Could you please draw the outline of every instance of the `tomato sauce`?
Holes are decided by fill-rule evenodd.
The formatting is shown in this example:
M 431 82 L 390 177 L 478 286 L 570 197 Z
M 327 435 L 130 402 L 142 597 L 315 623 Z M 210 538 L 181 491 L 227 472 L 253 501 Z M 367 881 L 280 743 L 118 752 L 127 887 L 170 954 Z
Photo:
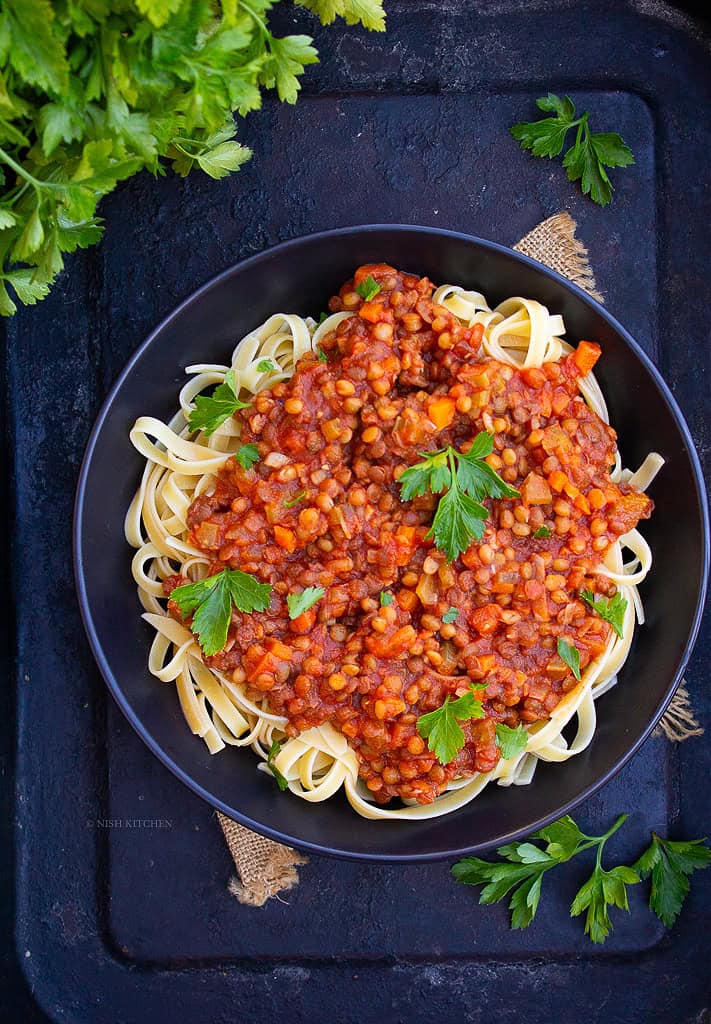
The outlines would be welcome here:
M 398 797 L 431 803 L 454 777 L 493 769 L 500 755 L 494 727 L 543 721 L 577 681 L 556 652 L 559 636 L 579 649 L 582 670 L 605 649 L 611 629 L 579 596 L 583 587 L 610 597 L 615 585 L 594 572 L 611 543 L 652 513 L 651 499 L 609 479 L 617 435 L 580 398 L 577 381 L 594 366 L 600 348 L 585 341 L 563 361 L 522 371 L 481 355 L 481 328 L 466 329 L 445 308 L 432 303 L 433 285 L 384 265 L 363 266 L 329 303 L 331 311 L 353 311 L 322 343 L 327 363 L 310 354 L 301 360 L 293 378 L 255 396 L 252 407 L 238 412 L 242 443 L 256 443 L 261 460 L 246 471 L 231 457 L 219 472 L 214 493 L 197 498 L 189 510 L 190 541 L 210 556 L 212 574 L 226 567 L 245 571 L 274 586 L 268 612 L 233 615 L 225 650 L 205 661 L 247 687 L 251 697 L 266 697 L 271 710 L 287 717 L 289 736 L 328 721 L 345 736 L 358 754 L 362 778 L 380 803 Z M 430 493 L 403 503 L 397 479 L 427 451 L 450 445 L 463 452 L 484 429 L 494 436 L 494 448 L 487 461 L 521 497 L 485 502 L 489 511 L 484 536 L 451 564 L 427 536 L 439 497 Z M 484 683 L 484 718 L 462 722 L 466 744 L 451 764 L 440 765 L 417 730 L 418 717 L 441 706 L 447 695 L 462 695 L 473 682 Z M 309 586 L 324 587 L 324 598 L 291 621 L 285 597 Z M 371 275 L 381 290 L 365 302 L 354 288 Z M 175 576 L 165 583 L 166 594 L 185 580 Z M 442 622 L 451 607 L 458 611 L 455 622 Z M 393 596 L 392 604 L 380 605 L 383 592 Z M 533 536 L 543 526 L 551 536 Z

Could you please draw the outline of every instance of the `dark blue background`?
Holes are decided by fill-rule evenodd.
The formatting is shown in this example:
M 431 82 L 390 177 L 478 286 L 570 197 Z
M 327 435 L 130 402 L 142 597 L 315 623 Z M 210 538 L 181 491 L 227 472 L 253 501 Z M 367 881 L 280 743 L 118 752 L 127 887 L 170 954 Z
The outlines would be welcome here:
M 526 932 L 510 932 L 504 907 L 479 908 L 473 893 L 452 883 L 445 866 L 371 867 L 313 858 L 296 891 L 258 911 L 240 906 L 225 890 L 231 862 L 213 814 L 148 754 L 108 699 L 81 630 L 71 575 L 70 528 L 74 485 L 91 422 L 114 375 L 154 323 L 203 281 L 238 259 L 277 241 L 326 227 L 380 221 L 421 223 L 469 231 L 510 245 L 544 217 L 567 208 L 577 220 L 608 306 L 654 358 L 676 394 L 709 470 L 709 181 L 707 153 L 711 99 L 708 38 L 670 7 L 607 2 L 387 0 L 390 27 L 385 37 L 339 26 L 319 31 L 308 15 L 281 15 L 282 28 L 315 32 L 323 63 L 308 71 L 302 99 L 294 109 L 270 101 L 239 130 L 256 155 L 239 174 L 219 183 L 200 177 L 131 180 L 103 204 L 107 237 L 100 248 L 73 258 L 48 300 L 5 325 L 6 473 L 10 517 L 5 627 L 11 678 L 2 732 L 4 833 L 0 921 L 4 935 L 0 1021 L 142 1022 L 323 1021 L 514 1021 L 709 1021 L 708 940 L 711 918 L 710 880 L 698 875 L 679 925 L 667 934 L 633 890 L 631 916 L 615 912 L 615 931 L 604 947 L 591 947 L 566 910 L 585 869 L 571 864 L 544 896 L 536 923 Z M 656 738 L 578 816 L 587 830 L 599 830 L 623 810 L 633 815 L 609 853 L 632 859 L 653 828 L 683 837 L 711 832 L 711 743 L 706 736 L 676 747 Z M 602 211 L 571 187 L 558 163 L 534 160 L 520 151 L 505 128 L 534 115 L 534 98 L 547 90 L 569 91 L 602 130 L 620 130 L 636 154 L 635 167 L 617 173 L 613 205 Z M 709 725 L 707 627 L 688 671 L 699 719 Z M 101 821 L 160 818 L 162 828 L 102 828 Z

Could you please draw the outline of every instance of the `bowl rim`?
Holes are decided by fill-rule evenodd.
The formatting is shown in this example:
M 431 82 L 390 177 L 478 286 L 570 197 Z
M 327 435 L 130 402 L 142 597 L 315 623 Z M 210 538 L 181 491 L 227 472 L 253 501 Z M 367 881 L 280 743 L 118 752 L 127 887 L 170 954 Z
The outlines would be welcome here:
M 468 233 L 415 224 L 377 223 L 346 226 L 298 236 L 267 248 L 231 265 L 209 279 L 186 297 L 161 320 L 133 352 L 112 384 L 91 428 L 80 469 L 75 497 L 72 536 L 74 577 L 82 620 L 92 653 L 110 693 L 133 728 L 155 756 L 186 786 L 217 810 L 251 830 L 276 842 L 334 858 L 374 863 L 420 863 L 455 859 L 523 838 L 573 810 L 608 783 L 637 752 L 661 719 L 682 679 L 700 630 L 709 577 L 710 534 L 708 500 L 701 463 L 683 414 L 671 391 L 653 362 L 622 324 L 585 290 L 550 267 L 510 247 Z M 153 737 L 131 708 L 104 654 L 94 625 L 84 579 L 82 542 L 85 492 L 99 437 L 116 398 L 137 363 L 161 332 L 189 306 L 244 267 L 256 266 L 303 244 L 357 234 L 373 234 L 384 231 L 400 234 L 430 235 L 463 241 L 510 258 L 538 271 L 557 282 L 605 319 L 649 372 L 683 439 L 694 480 L 702 534 L 702 574 L 689 634 L 677 668 L 651 720 L 634 742 L 606 773 L 593 781 L 554 812 L 539 817 L 524 828 L 514 829 L 492 841 L 428 853 L 404 853 L 392 854 L 351 851 L 297 838 L 252 818 L 210 793 L 173 759 Z

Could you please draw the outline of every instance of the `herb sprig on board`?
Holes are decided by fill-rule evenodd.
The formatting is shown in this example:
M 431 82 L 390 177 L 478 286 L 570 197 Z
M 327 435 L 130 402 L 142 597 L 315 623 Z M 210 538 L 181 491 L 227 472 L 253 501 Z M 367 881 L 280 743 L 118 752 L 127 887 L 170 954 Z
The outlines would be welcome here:
M 497 850 L 500 860 L 490 861 L 472 857 L 457 862 L 451 869 L 453 877 L 464 884 L 482 887 L 479 903 L 489 904 L 501 901 L 510 894 L 511 928 L 527 928 L 534 919 L 541 899 L 544 875 L 588 850 L 596 849 L 596 856 L 593 871 L 574 897 L 570 910 L 573 917 L 585 914 L 585 932 L 593 943 L 604 943 L 613 928 L 610 908 L 629 911 L 627 888 L 652 874 L 649 906 L 668 928 L 674 923 L 690 887 L 689 878 L 693 872 L 708 867 L 711 862 L 711 852 L 704 839 L 685 841 L 665 840 L 653 833 L 651 845 L 633 866 L 619 865 L 606 869 L 601 862 L 605 845 L 624 823 L 629 815 L 621 814 L 603 836 L 589 836 L 583 833 L 571 817 L 566 816 L 534 833 L 524 841 L 507 844 Z
M 165 174 L 165 160 L 183 177 L 196 168 L 216 180 L 238 170 L 251 156 L 251 151 L 237 141 L 233 114 L 243 117 L 261 106 L 263 89 L 273 89 L 284 103 L 296 103 L 304 70 L 319 60 L 310 35 L 276 36 L 269 27 L 269 16 L 278 0 L 140 0 L 133 2 L 87 0 L 53 3 L 48 0 L 5 0 L 0 11 L 0 314 L 13 315 L 19 302 L 31 305 L 44 297 L 64 264 L 64 255 L 97 243 L 104 230 L 97 209 L 101 199 L 123 180 L 144 169 L 155 175 Z M 358 23 L 378 32 L 386 28 L 382 0 L 297 0 L 327 24 L 340 15 L 350 26 Z
M 511 133 L 524 149 L 530 150 L 534 156 L 553 158 L 562 152 L 568 132 L 572 129 L 577 129 L 573 143 L 565 153 L 562 162 L 570 181 L 580 181 L 581 191 L 601 206 L 609 204 L 612 197 L 613 186 L 607 172 L 608 168 L 624 167 L 634 163 L 634 155 L 620 135 L 614 132 L 592 133 L 589 127 L 590 114 L 586 112 L 576 118 L 576 108 L 568 95 L 562 98 L 550 93 L 537 99 L 536 104 L 540 110 L 555 115 L 530 122 L 521 122 L 510 128 Z

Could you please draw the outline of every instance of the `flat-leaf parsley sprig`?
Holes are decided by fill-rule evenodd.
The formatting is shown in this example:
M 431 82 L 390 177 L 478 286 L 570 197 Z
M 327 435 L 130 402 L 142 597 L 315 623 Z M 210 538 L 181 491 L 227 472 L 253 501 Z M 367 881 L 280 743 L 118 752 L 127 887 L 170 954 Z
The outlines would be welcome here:
M 652 878 L 649 906 L 668 928 L 673 924 L 689 891 L 689 875 L 711 865 L 711 852 L 704 839 L 681 841 L 665 840 L 652 832 L 652 844 L 632 866 L 618 865 L 606 870 L 602 865 L 602 853 L 606 843 L 626 821 L 628 815 L 622 813 L 603 836 L 589 836 L 583 833 L 571 817 L 566 816 L 532 834 L 528 839 L 500 847 L 497 852 L 501 860 L 492 862 L 477 858 L 465 858 L 451 867 L 453 878 L 465 884 L 482 886 L 479 902 L 484 905 L 498 902 L 510 894 L 511 928 L 526 928 L 535 918 L 541 895 L 543 878 L 546 872 L 590 849 L 597 849 L 593 872 L 577 892 L 570 909 L 571 916 L 585 915 L 585 932 L 593 943 L 603 943 L 613 927 L 608 908 L 615 907 L 629 912 L 627 886 L 637 884 L 651 874 Z
M 465 745 L 465 735 L 459 724 L 460 721 L 484 718 L 484 711 L 480 696 L 486 686 L 482 685 L 477 687 L 472 686 L 465 694 L 454 700 L 449 694 L 442 705 L 433 711 L 420 716 L 417 722 L 417 729 L 421 736 L 427 739 L 428 748 L 442 765 L 448 765 Z
M 242 612 L 266 611 L 270 606 L 271 585 L 260 583 L 253 575 L 237 570 L 224 569 L 220 572 L 197 582 L 178 587 L 172 591 L 170 598 L 177 606 L 183 618 L 193 614 L 191 629 L 198 638 L 199 645 L 206 656 L 211 656 L 223 650 L 226 643 L 233 607 Z
M 474 541 L 482 538 L 489 510 L 481 503 L 487 497 L 497 499 L 518 497 L 520 492 L 509 486 L 484 460 L 493 450 L 493 436 L 485 430 L 476 436 L 468 452 L 459 452 L 450 446 L 431 452 L 419 452 L 422 461 L 408 468 L 399 478 L 402 500 L 409 500 L 429 492 L 435 494 L 447 491 L 439 501 L 428 537 L 433 537 L 437 547 L 445 553 L 448 561 L 452 561 Z
M 238 398 L 238 386 L 236 382 L 234 369 L 230 369 L 225 376 L 224 381 L 214 389 L 213 393 L 209 396 L 197 395 L 194 400 L 195 407 L 188 416 L 188 424 L 194 430 L 201 430 L 208 436 L 215 432 L 227 419 L 240 409 L 249 408 L 252 404 L 243 402 Z
M 530 150 L 534 156 L 553 158 L 562 152 L 568 131 L 577 127 L 574 143 L 566 152 L 563 158 L 563 163 L 570 181 L 580 180 L 582 192 L 603 207 L 611 202 L 613 187 L 605 168 L 624 167 L 634 163 L 633 153 L 618 133 L 611 132 L 591 133 L 589 126 L 589 113 L 585 112 L 577 118 L 574 104 L 567 94 L 563 99 L 551 92 L 547 96 L 538 98 L 536 104 L 542 111 L 554 114 L 554 116 L 516 124 L 510 129 L 511 133 L 524 149 Z

